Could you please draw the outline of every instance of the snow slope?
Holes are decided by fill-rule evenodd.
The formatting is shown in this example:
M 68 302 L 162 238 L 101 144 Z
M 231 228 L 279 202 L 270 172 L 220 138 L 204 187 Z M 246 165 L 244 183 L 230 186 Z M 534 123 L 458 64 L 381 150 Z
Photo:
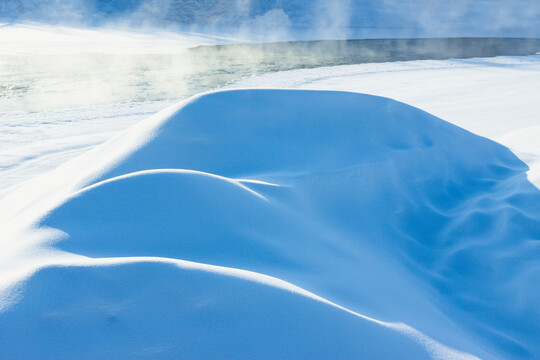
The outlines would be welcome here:
M 351 65 L 290 71 L 247 78 L 230 85 L 229 88 L 289 88 L 350 91 L 388 97 L 422 109 L 476 134 L 487 137 L 508 147 L 523 161 L 530 167 L 528 174 L 530 180 L 540 189 L 540 154 L 539 119 L 540 105 L 538 101 L 540 97 L 540 55 L 522 57 L 505 57 L 416 61 Z
M 25 285 L 25 295 L 14 311 L 3 316 L 0 330 L 9 346 L 2 346 L 3 358 L 31 359 L 40 358 L 208 358 L 274 358 L 338 357 L 399 358 L 403 351 L 417 359 L 430 358 L 424 347 L 408 337 L 398 325 L 377 322 L 338 307 L 284 282 L 243 271 L 201 265 L 187 262 L 157 259 L 107 261 L 85 265 L 57 266 L 42 269 L 31 277 Z M 385 347 L 381 342 L 390 343 L 396 347 Z M 335 353 L 337 345 L 340 353 Z
M 0 200 L 2 227 L 0 323 L 2 357 L 127 357 L 350 358 L 519 359 L 540 357 L 538 287 L 539 283 L 540 191 L 526 179 L 527 166 L 504 146 L 466 131 L 418 109 L 387 98 L 344 92 L 293 90 L 234 90 L 200 95 L 157 114 L 93 150 L 32 181 L 27 182 Z

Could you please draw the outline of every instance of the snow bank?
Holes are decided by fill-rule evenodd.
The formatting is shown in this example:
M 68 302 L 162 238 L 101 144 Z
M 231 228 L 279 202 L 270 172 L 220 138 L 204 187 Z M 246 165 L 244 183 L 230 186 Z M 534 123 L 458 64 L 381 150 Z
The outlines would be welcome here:
M 39 56 L 56 55 L 67 56 L 71 54 L 128 54 L 132 55 L 143 54 L 181 54 L 191 47 L 233 42 L 234 39 L 191 33 L 180 33 L 163 30 L 120 30 L 116 28 L 82 28 L 34 23 L 0 24 L 0 50 L 3 55 L 10 55 L 27 54 Z M 63 66 L 73 66 L 59 59 Z M 84 63 L 84 59 L 79 61 Z
M 249 88 L 259 87 L 266 88 L 288 88 L 350 91 L 388 97 L 422 109 L 476 134 L 487 137 L 508 147 L 531 168 L 527 177 L 540 189 L 540 141 L 538 135 L 537 100 L 540 96 L 540 55 L 523 57 L 506 57 L 459 59 L 440 61 L 433 60 L 351 65 L 299 70 L 257 76 L 241 80 L 228 87 Z
M 0 325 L 11 341 L 0 347 L 3 356 L 22 355 L 114 357 L 333 357 L 466 359 L 476 357 L 488 359 L 534 358 L 540 356 L 538 288 L 539 283 L 540 193 L 526 178 L 527 167 L 507 148 L 459 128 L 411 106 L 385 98 L 345 92 L 277 90 L 236 90 L 199 95 L 143 122 L 101 146 L 46 175 L 24 185 L 1 200 L 2 217 L 9 239 L 3 241 L 6 274 L 19 274 L 5 280 Z M 59 338 L 68 345 L 58 350 Z

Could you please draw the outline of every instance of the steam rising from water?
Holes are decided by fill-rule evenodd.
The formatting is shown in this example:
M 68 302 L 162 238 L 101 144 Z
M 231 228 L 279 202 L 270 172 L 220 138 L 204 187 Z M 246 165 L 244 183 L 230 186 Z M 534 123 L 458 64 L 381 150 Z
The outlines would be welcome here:
M 298 39 L 330 39 L 388 37 L 416 37 L 493 36 L 530 37 L 540 36 L 540 1 L 533 0 L 356 0 L 165 0 L 0 0 L 0 19 L 9 22 L 32 21 L 43 23 L 83 26 L 98 26 L 109 25 L 134 27 L 169 28 L 176 30 L 206 33 L 225 33 L 246 39 L 270 41 Z
M 521 1 L 518 8 L 513 0 L 458 0 L 450 2 L 439 0 L 313 0 L 49 0 L 0 0 L 0 18 L 12 23 L 29 20 L 56 25 L 19 25 L 0 26 L 0 105 L 3 111 L 34 111 L 106 104 L 180 99 L 202 91 L 213 89 L 246 76 L 274 71 L 298 68 L 367 62 L 438 58 L 528 54 L 531 49 L 520 52 L 486 50 L 485 43 L 479 44 L 479 50 L 462 40 L 455 43 L 390 41 L 381 39 L 378 43 L 332 42 L 298 43 L 198 48 L 194 46 L 257 41 L 265 42 L 292 39 L 347 39 L 353 37 L 407 37 L 474 34 L 540 35 L 540 2 L 533 0 Z M 58 26 L 67 23 L 78 27 Z
M 425 59 L 439 59 L 507 55 L 528 55 L 540 51 L 540 39 L 396 39 L 299 42 L 202 46 L 188 48 L 190 38 L 181 39 L 164 35 L 151 37 L 141 35 L 133 39 L 117 33 L 108 45 L 103 33 L 86 31 L 84 41 L 76 46 L 55 49 L 51 46 L 44 48 L 20 48 L 0 55 L 0 107 L 4 113 L 13 111 L 34 112 L 109 104 L 157 101 L 176 101 L 204 91 L 211 90 L 252 75 L 293 69 L 373 62 Z M 223 39 L 204 39 L 198 38 L 194 41 L 205 40 L 209 43 L 219 43 Z M 118 38 L 124 40 L 117 43 Z

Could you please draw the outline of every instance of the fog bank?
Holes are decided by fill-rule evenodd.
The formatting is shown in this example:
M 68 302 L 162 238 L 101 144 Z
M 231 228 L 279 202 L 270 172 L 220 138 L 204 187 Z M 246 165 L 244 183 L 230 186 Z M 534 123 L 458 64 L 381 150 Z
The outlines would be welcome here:
M 1 0 L 0 5 L 0 19 L 8 23 L 28 21 L 75 26 L 99 26 L 110 25 L 134 28 L 154 27 L 173 29 L 177 31 L 193 31 L 205 33 L 219 33 L 245 37 L 257 41 L 270 41 L 300 39 L 331 39 L 399 37 L 496 36 L 529 37 L 540 36 L 540 2 L 533 0 L 525 0 L 518 2 L 507 0 L 458 0 L 450 2 L 441 0 L 337 0 L 333 1 L 273 0 L 55 0 L 48 1 L 30 0 Z

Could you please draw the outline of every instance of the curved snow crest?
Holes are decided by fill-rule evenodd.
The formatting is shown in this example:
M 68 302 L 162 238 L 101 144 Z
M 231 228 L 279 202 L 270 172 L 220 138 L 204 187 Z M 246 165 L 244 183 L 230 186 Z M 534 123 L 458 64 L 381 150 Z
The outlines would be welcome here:
M 484 359 L 533 358 L 540 353 L 538 337 L 540 323 L 537 285 L 539 281 L 540 193 L 526 178 L 527 166 L 503 146 L 470 133 L 422 111 L 391 99 L 345 92 L 276 90 L 235 90 L 199 95 L 143 122 L 100 147 L 68 163 L 37 182 L 30 183 L 19 192 L 40 194 L 48 203 L 37 208 L 31 200 L 13 203 L 21 224 L 35 225 L 38 230 L 55 229 L 54 235 L 44 235 L 41 244 L 55 251 L 95 258 L 171 258 L 264 274 L 293 285 L 354 313 L 365 315 L 391 325 L 430 349 L 429 357 L 452 358 L 468 353 Z M 109 284 L 84 290 L 92 298 L 108 287 L 140 287 L 139 279 L 112 274 Z M 392 338 L 382 334 L 371 337 L 378 358 L 395 357 L 384 352 L 386 348 L 400 348 Z M 310 328 L 314 324 L 284 309 L 283 325 Z M 179 314 L 188 308 L 154 298 L 168 314 Z M 14 306 L 3 315 L 23 321 L 34 316 Z M 311 330 L 298 341 L 315 343 L 328 334 Z M 46 290 L 30 280 L 22 294 L 39 293 Z M 128 299 L 120 292 L 106 301 L 120 307 Z M 240 323 L 246 331 L 263 323 L 246 321 L 250 303 Z M 297 348 L 278 335 L 285 353 Z M 244 289 L 232 301 L 247 305 L 242 299 L 251 292 Z M 332 322 L 333 315 L 315 311 L 319 320 Z M 208 311 L 206 317 L 221 319 L 228 313 Z M 185 324 L 196 328 L 205 322 L 199 318 Z M 181 289 L 170 283 L 181 305 Z M 78 289 L 82 282 L 75 281 L 64 286 Z M 69 327 L 70 321 L 57 318 L 53 321 Z M 202 347 L 217 345 L 208 339 L 198 345 Z M 358 356 L 362 349 L 346 347 Z M 163 274 L 152 278 L 162 280 L 169 277 Z M 86 279 L 93 284 L 92 270 Z M 93 322 L 88 329 L 100 328 Z M 56 283 L 47 277 L 43 283 Z M 167 340 L 167 347 L 177 343 Z
M 258 197 L 267 201 L 265 197 L 242 184 L 242 182 L 278 186 L 278 185 L 265 182 L 249 180 L 236 180 L 217 175 L 194 170 L 178 169 L 156 169 L 154 170 L 150 170 L 140 171 L 128 174 L 105 180 L 82 189 L 74 194 L 73 195 L 74 197 L 98 187 L 115 181 L 119 181 L 139 176 L 145 176 L 157 174 L 173 174 L 192 175 L 196 176 L 198 175 L 213 178 L 227 182 L 249 192 Z
M 304 316 L 325 318 L 325 313 L 335 313 L 319 324 L 343 337 L 352 339 L 353 346 L 347 346 L 345 342 L 330 343 L 325 339 L 319 339 L 320 344 L 310 344 L 313 348 L 298 354 L 304 356 L 309 353 L 321 355 L 328 346 L 340 346 L 340 357 L 361 353 L 367 356 L 395 357 L 407 351 L 409 357 L 439 359 L 473 360 L 477 357 L 448 348 L 407 325 L 400 323 L 389 323 L 370 318 L 341 306 L 285 281 L 269 276 L 249 271 L 174 259 L 150 257 L 112 258 L 66 260 L 62 263 L 50 264 L 37 269 L 19 288 L 42 288 L 39 292 L 27 291 L 23 299 L 14 305 L 17 312 L 27 312 L 29 307 L 41 309 L 35 322 L 51 322 L 57 319 L 67 319 L 74 323 L 100 322 L 109 328 L 124 322 L 141 322 L 133 310 L 141 307 L 145 309 L 152 306 L 140 292 L 135 295 L 131 292 L 128 306 L 110 302 L 110 292 L 103 286 L 113 278 L 138 278 L 144 287 L 156 272 L 176 280 L 159 287 L 161 291 L 153 298 L 172 301 L 192 302 L 188 308 L 195 313 L 209 306 L 215 307 L 226 306 L 232 295 L 219 293 L 225 289 L 223 283 L 249 298 L 249 302 L 232 297 L 242 307 L 256 306 L 258 314 L 275 313 L 274 307 L 283 312 L 283 304 Z M 16 344 L 28 341 L 24 332 L 18 334 L 19 326 L 13 322 L 8 306 L 0 310 L 1 328 L 7 335 L 4 339 Z M 143 354 L 149 350 L 133 343 L 129 349 L 106 350 L 78 344 L 78 351 L 84 351 L 86 356 L 97 357 L 106 353 L 114 358 L 121 356 Z M 174 347 L 156 348 L 150 351 L 161 357 L 175 356 L 180 348 L 185 356 L 206 357 L 204 349 L 193 348 L 182 341 L 177 341 Z M 66 346 L 59 350 L 45 349 L 45 355 L 64 356 L 74 355 L 73 343 L 78 341 L 77 337 L 68 336 L 63 342 Z M 66 290 L 66 283 L 73 284 L 74 280 L 79 281 L 83 279 L 90 280 L 90 285 L 81 285 L 79 292 L 92 294 L 95 298 L 90 302 L 79 294 L 73 294 Z M 255 346 L 263 358 L 272 358 L 280 353 L 273 346 L 273 339 L 268 339 L 271 345 Z M 267 331 L 276 324 L 267 325 L 273 320 L 266 314 L 257 319 L 262 329 L 256 325 L 252 331 Z M 394 346 L 386 350 L 370 343 L 382 334 L 386 342 L 392 340 Z M 359 319 L 355 321 L 339 315 L 318 303 L 343 311 Z M 214 298 L 200 300 L 193 290 L 205 293 L 214 291 Z M 43 303 L 38 296 L 55 291 L 61 292 L 50 297 L 50 303 Z M 42 334 L 54 346 L 58 340 L 54 338 L 56 330 L 50 330 L 54 334 Z M 226 347 L 217 348 L 216 355 L 222 356 L 229 351 Z M 174 326 L 166 321 L 159 324 L 174 332 Z M 174 290 L 192 290 L 178 297 Z M 207 337 L 216 330 L 204 329 L 207 333 L 197 335 Z M 11 356 L 11 349 L 0 349 L 0 353 Z M 44 290 L 44 284 L 50 284 L 53 289 Z M 189 332 L 189 328 L 183 329 L 181 323 L 175 327 Z M 254 354 L 241 351 L 236 356 Z M 169 291 L 168 299 L 160 293 Z M 234 305 L 228 312 L 238 312 Z M 274 294 L 271 298 L 264 298 L 269 292 Z M 163 332 L 151 325 L 152 331 Z M 166 286 L 179 287 L 171 291 Z M 83 311 L 72 309 L 79 305 Z M 287 302 L 280 301 L 283 297 L 287 298 Z M 301 298 L 306 298 L 315 302 L 306 301 Z M 329 336 L 335 342 L 335 335 Z M 302 342 L 299 338 L 292 341 Z M 247 309 L 239 309 L 243 313 Z

